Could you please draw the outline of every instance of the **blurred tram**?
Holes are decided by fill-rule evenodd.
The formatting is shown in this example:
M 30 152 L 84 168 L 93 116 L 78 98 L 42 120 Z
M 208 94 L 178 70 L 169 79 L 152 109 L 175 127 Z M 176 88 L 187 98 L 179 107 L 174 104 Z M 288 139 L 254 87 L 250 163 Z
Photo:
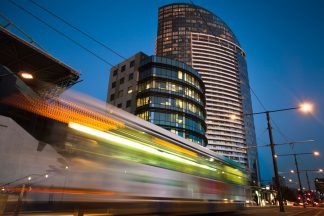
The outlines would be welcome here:
M 50 137 L 47 142 L 41 142 L 36 149 L 20 149 L 26 155 L 18 156 L 27 158 L 17 160 L 8 154 L 8 158 L 2 160 L 15 160 L 11 168 L 24 166 L 24 170 L 9 179 L 6 173 L 6 182 L 2 181 L 5 175 L 1 175 L 2 193 L 24 193 L 22 209 L 27 211 L 35 209 L 69 211 L 76 209 L 85 213 L 99 210 L 113 215 L 152 214 L 156 213 L 173 214 L 199 213 L 234 211 L 242 207 L 246 199 L 247 171 L 234 161 L 218 155 L 214 152 L 187 140 L 111 105 L 77 94 L 69 94 L 53 100 L 45 100 L 35 97 L 24 98 L 20 96 L 8 98 L 2 102 L 8 105 L 36 115 L 51 122 Z

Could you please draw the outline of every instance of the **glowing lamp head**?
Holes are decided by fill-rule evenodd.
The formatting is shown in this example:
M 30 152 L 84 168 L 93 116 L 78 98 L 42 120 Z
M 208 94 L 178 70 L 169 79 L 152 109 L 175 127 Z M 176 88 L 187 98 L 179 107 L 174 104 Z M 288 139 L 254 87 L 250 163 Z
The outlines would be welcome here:
M 319 172 L 323 172 L 323 169 L 319 169 Z
M 24 79 L 29 79 L 29 80 L 34 78 L 32 74 L 25 72 L 23 72 L 19 75 Z
M 291 173 L 294 173 L 294 170 L 290 170 Z
M 289 182 L 292 182 L 292 179 L 289 179 Z
M 316 150 L 313 154 L 316 156 L 319 156 L 321 154 L 317 151 Z
M 300 105 L 300 110 L 304 112 L 305 113 L 309 113 L 313 111 L 313 105 L 309 103 L 304 103 Z

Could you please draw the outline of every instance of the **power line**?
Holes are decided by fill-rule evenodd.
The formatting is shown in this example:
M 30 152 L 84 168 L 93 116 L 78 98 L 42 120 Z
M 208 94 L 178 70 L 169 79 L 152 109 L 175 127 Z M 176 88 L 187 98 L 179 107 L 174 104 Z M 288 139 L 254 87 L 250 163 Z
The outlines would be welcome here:
M 59 34 L 66 38 L 78 46 L 94 56 L 105 63 L 113 67 L 114 67 L 114 65 L 98 55 L 94 52 L 84 46 L 83 45 L 72 38 L 54 27 L 49 24 L 26 9 L 20 5 L 11 0 L 8 0 L 9 2 L 15 6 L 28 14 L 54 31 Z
M 2 27 L 0 23 L 0 26 L 5 29 L 6 29 L 10 26 L 12 26 L 25 37 L 29 40 L 30 43 L 35 45 L 39 48 L 43 50 L 44 50 L 35 40 L 26 33 L 19 27 L 14 23 L 6 16 L 4 14 L 0 13 L 0 15 L 4 20 L 8 22 L 6 25 L 2 25 Z
M 61 17 L 57 15 L 53 12 L 47 9 L 43 6 L 33 0 L 28 0 L 35 5 L 53 16 L 70 27 L 82 34 L 93 41 L 102 46 L 111 52 L 123 59 L 125 60 L 127 59 L 116 51 L 109 47 L 105 44 L 101 42 L 95 38 L 79 28 L 78 28 L 72 24 Z

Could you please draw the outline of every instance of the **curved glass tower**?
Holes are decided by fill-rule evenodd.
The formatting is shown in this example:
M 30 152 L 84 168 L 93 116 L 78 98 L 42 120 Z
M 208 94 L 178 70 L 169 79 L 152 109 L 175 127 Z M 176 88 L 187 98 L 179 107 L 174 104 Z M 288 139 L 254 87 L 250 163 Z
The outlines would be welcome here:
M 246 147 L 250 145 L 252 146 L 256 144 L 254 125 L 252 115 L 243 115 L 243 113 L 252 113 L 252 109 L 247 69 L 246 65 L 245 54 L 235 36 L 229 27 L 217 16 L 205 9 L 191 4 L 184 4 L 171 4 L 159 8 L 158 23 L 158 32 L 156 44 L 156 55 L 169 57 L 186 63 L 198 71 L 202 78 L 205 85 L 206 93 L 206 116 L 207 130 L 206 134 L 209 148 L 250 168 L 252 178 L 257 180 L 257 152 L 255 148 L 247 152 Z
M 205 135 L 206 128 L 205 119 L 205 108 L 204 85 L 198 72 L 186 64 L 175 60 L 163 57 L 150 56 L 141 62 L 139 69 L 139 75 L 137 87 L 136 106 L 135 114 L 144 119 L 171 131 L 176 134 L 201 145 L 205 146 L 207 142 Z

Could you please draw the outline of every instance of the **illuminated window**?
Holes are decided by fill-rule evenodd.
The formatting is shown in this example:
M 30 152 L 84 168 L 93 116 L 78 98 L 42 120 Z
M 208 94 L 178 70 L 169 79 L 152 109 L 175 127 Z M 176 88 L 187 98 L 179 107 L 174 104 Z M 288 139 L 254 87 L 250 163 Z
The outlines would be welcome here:
M 183 108 L 183 101 L 178 99 L 176 101 L 176 106 L 180 108 Z
M 178 71 L 178 79 L 183 79 L 183 75 L 182 71 Z
M 175 92 L 176 90 L 176 86 L 177 85 L 173 84 L 172 83 L 171 90 Z
M 129 94 L 131 94 L 133 92 L 132 87 L 133 86 L 129 86 L 127 92 Z
M 179 115 L 177 115 L 176 118 L 176 122 L 180 124 L 184 123 L 183 122 L 183 116 Z

